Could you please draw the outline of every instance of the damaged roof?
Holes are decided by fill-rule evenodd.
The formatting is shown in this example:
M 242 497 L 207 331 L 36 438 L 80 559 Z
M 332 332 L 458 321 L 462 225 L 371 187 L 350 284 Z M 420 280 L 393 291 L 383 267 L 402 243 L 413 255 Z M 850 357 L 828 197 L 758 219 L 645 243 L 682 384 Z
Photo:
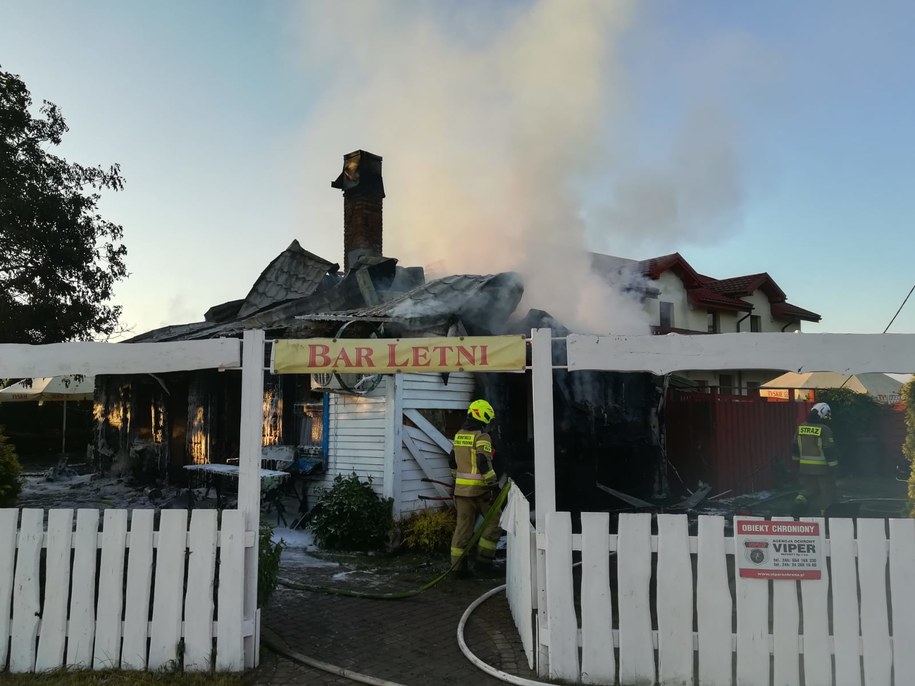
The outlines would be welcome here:
M 517 306 L 523 293 L 523 286 L 519 275 L 509 272 L 492 275 L 451 275 L 426 283 L 377 305 L 338 312 L 317 312 L 298 316 L 297 319 L 312 321 L 348 321 L 357 320 L 377 322 L 399 321 L 409 325 L 429 326 L 446 323 L 458 318 L 471 328 L 492 331 L 497 325 L 505 322 Z
M 520 277 L 513 273 L 486 275 L 451 275 L 426 283 L 422 268 L 397 266 L 397 259 L 378 256 L 362 257 L 344 277 L 337 273 L 338 266 L 303 249 L 296 240 L 265 268 L 245 298 L 216 305 L 207 310 L 204 322 L 164 327 L 134 337 L 126 342 L 152 342 L 238 336 L 247 329 L 260 328 L 277 337 L 292 336 L 327 335 L 329 323 L 357 321 L 398 324 L 404 330 L 430 330 L 459 324 L 472 333 L 500 331 L 520 301 L 523 289 Z
M 339 269 L 339 265 L 324 259 L 302 248 L 297 240 L 293 240 L 289 247 L 274 259 L 264 270 L 255 282 L 239 308 L 236 316 L 243 317 L 258 311 L 269 305 L 279 302 L 308 296 L 314 293 L 328 274 L 336 274 Z

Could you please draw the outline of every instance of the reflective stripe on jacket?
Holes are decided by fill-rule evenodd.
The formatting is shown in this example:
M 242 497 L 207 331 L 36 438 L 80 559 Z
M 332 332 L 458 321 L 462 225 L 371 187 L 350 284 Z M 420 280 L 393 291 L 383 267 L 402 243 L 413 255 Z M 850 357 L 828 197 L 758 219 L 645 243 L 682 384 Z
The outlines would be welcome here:
M 470 497 L 485 494 L 491 485 L 496 484 L 496 475 L 492 465 L 492 452 L 491 439 L 488 434 L 478 431 L 462 430 L 455 435 L 453 442 L 454 459 L 456 464 L 454 495 Z
M 834 442 L 831 429 L 825 425 L 804 423 L 798 426 L 795 436 L 795 452 L 794 459 L 799 462 L 801 473 L 813 474 L 821 472 L 837 465 L 837 461 L 829 458 L 834 446 Z

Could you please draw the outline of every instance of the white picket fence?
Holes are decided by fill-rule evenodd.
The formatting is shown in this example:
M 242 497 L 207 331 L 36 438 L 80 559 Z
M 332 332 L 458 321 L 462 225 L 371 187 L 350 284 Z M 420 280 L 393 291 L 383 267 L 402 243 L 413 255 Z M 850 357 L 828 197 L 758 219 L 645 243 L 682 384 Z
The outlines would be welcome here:
M 686 515 L 657 515 L 657 534 L 652 533 L 652 514 L 620 514 L 617 534 L 611 534 L 608 513 L 582 513 L 581 534 L 573 534 L 568 512 L 548 513 L 545 531 L 536 534 L 536 548 L 530 547 L 529 509 L 520 492 L 513 492 L 502 523 L 509 531 L 507 593 L 515 621 L 533 667 L 543 676 L 590 684 L 738 685 L 743 686 L 908 686 L 915 683 L 915 519 L 829 519 L 827 543 L 828 569 L 822 580 L 780 581 L 734 578 L 734 539 L 725 536 L 723 516 L 699 516 L 697 535 L 689 535 Z M 543 554 L 545 579 L 538 582 L 534 555 Z M 572 567 L 575 551 L 581 554 L 580 574 Z
M 245 549 L 255 546 L 253 533 L 246 536 L 242 512 L 224 509 L 219 522 L 216 510 L 194 510 L 189 519 L 187 510 L 163 510 L 156 529 L 154 510 L 54 509 L 46 512 L 41 509 L 0 509 L 0 671 L 39 672 L 61 668 L 151 670 L 177 667 L 189 671 L 241 671 L 244 667 L 243 641 L 255 634 L 257 621 L 243 621 Z

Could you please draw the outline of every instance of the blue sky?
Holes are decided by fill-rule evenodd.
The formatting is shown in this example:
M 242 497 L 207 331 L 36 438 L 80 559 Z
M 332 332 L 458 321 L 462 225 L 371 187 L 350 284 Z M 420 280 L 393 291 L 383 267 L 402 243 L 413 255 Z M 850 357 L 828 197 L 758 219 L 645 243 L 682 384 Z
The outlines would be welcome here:
M 914 5 L 906 2 L 638 2 L 371 2 L 357 3 L 216 1 L 135 3 L 89 0 L 80 3 L 0 0 L 0 66 L 23 77 L 37 103 L 46 98 L 60 105 L 71 129 L 60 152 L 83 163 L 121 163 L 127 189 L 104 198 L 103 211 L 124 226 L 130 277 L 116 289 L 126 323 L 138 332 L 166 324 L 200 320 L 208 306 L 244 296 L 264 266 L 294 239 L 322 257 L 342 259 L 342 201 L 330 185 L 347 151 L 364 147 L 385 158 L 385 252 L 410 263 L 480 272 L 505 267 L 547 273 L 543 262 L 571 260 L 554 241 L 638 259 L 679 250 L 698 271 L 721 278 L 767 270 L 795 304 L 819 312 L 824 320 L 810 332 L 881 332 L 915 281 L 915 193 L 906 192 L 915 177 Z M 915 332 L 915 302 L 908 303 L 890 332 Z M 468 243 L 487 257 L 469 265 L 451 261 Z M 533 247 L 520 267 L 508 260 L 519 243 Z

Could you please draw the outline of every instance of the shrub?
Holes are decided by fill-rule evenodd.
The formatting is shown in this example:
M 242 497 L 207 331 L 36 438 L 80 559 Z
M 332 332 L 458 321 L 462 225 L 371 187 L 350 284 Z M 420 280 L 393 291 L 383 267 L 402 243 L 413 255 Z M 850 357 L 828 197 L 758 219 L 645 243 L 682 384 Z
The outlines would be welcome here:
M 3 427 L 0 427 L 0 507 L 14 507 L 21 490 L 21 483 L 20 479 L 21 469 L 15 448 L 7 439 L 3 431 Z
M 403 541 L 407 549 L 418 552 L 438 553 L 449 550 L 455 523 L 455 513 L 453 509 L 424 509 L 414 513 L 403 522 L 404 536 Z
M 329 550 L 378 550 L 384 546 L 393 525 L 392 509 L 393 499 L 379 497 L 371 488 L 371 476 L 365 483 L 354 473 L 349 476 L 336 475 L 331 489 L 322 491 L 320 498 L 314 509 L 309 525 L 319 546 Z
M 861 452 L 859 440 L 873 437 L 877 429 L 877 423 L 883 411 L 882 407 L 871 396 L 853 391 L 847 388 L 819 390 L 816 394 L 816 401 L 829 403 L 832 413 L 831 425 L 839 458 L 839 467 L 845 472 L 870 474 L 875 465 L 869 463 L 867 454 Z
M 282 540 L 274 544 L 272 538 L 273 528 L 262 523 L 259 534 L 259 545 L 258 552 L 259 556 L 258 569 L 257 608 L 264 608 L 276 588 L 281 555 L 285 544 Z
M 902 450 L 910 465 L 910 475 L 908 481 L 908 494 L 914 517 L 915 515 L 915 378 L 903 386 L 901 390 L 902 400 L 906 409 L 905 413 L 906 435 Z

